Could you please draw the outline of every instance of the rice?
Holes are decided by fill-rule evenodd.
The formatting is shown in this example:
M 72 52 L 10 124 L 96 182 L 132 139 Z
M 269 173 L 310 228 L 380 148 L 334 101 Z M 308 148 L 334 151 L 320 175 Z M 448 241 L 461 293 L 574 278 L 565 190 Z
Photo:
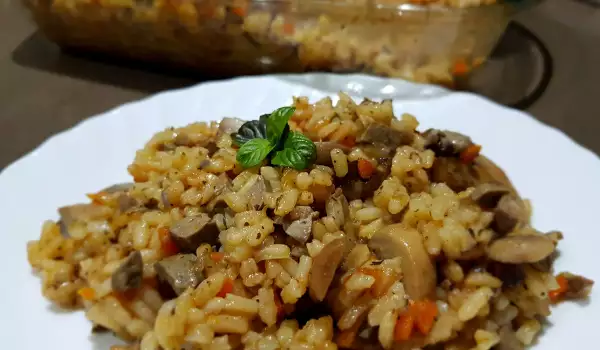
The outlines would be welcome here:
M 541 320 L 549 315 L 551 302 L 566 281 L 552 272 L 553 248 L 540 256 L 540 250 L 556 247 L 563 235 L 553 231 L 546 236 L 529 226 L 530 211 L 505 179 L 499 183 L 525 213 L 508 233 L 500 231 L 500 207 L 489 209 L 474 194 L 479 183 L 469 177 L 483 157 L 465 163 L 463 154 L 444 144 L 445 132 L 418 132 L 416 117 L 406 114 L 394 119 L 391 102 L 362 101 L 359 105 L 342 93 L 336 105 L 329 97 L 310 106 L 306 98 L 295 98 L 296 111 L 288 125 L 315 140 L 340 143 L 324 153 L 325 164 L 313 164 L 303 171 L 265 164 L 245 170 L 236 160 L 237 147 L 218 123 L 196 123 L 159 132 L 138 153 L 128 169 L 136 182 L 119 191 L 102 190 L 89 195 L 91 204 L 61 208 L 62 222 L 45 221 L 39 240 L 27 243 L 29 263 L 42 277 L 42 294 L 60 307 L 84 310 L 92 324 L 105 328 L 142 350 L 207 349 L 321 349 L 411 346 L 420 348 L 437 345 L 450 349 L 488 350 L 503 342 L 516 341 L 524 346 L 532 344 L 542 329 Z M 530 250 L 494 252 L 512 263 L 495 260 L 488 254 L 496 241 L 525 237 Z M 373 124 L 394 135 L 389 143 L 405 140 L 394 146 L 363 141 Z M 201 241 L 191 245 L 176 232 L 203 219 Z M 168 279 L 167 264 L 173 258 L 191 261 L 190 266 Z M 130 285 L 119 285 L 113 276 L 136 270 Z M 365 174 L 357 167 L 358 160 L 366 160 L 375 167 Z M 458 173 L 442 173 L 445 162 L 451 162 Z M 414 318 L 406 336 L 403 331 L 407 315 Z M 137 267 L 129 265 L 137 253 L 141 261 Z M 450 147 L 459 147 L 464 138 L 457 137 Z M 530 262 L 530 253 L 545 259 Z M 83 211 L 84 217 L 67 217 Z

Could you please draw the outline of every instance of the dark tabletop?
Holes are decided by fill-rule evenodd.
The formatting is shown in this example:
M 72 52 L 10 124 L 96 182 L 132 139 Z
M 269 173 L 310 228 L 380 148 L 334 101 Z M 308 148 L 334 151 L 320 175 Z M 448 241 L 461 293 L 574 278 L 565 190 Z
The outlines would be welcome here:
M 88 117 L 129 101 L 135 100 L 159 91 L 193 84 L 199 80 L 181 76 L 161 74 L 108 63 L 103 63 L 63 54 L 37 32 L 26 12 L 17 1 L 0 1 L 0 169 L 34 148 L 51 135 L 67 128 Z M 600 100 L 600 91 L 597 87 L 598 79 L 589 79 L 591 74 L 600 79 L 599 70 L 589 71 L 584 64 L 596 66 L 600 64 L 599 55 L 580 58 L 566 69 L 558 70 L 542 98 L 526 109 L 540 120 L 563 130 L 573 138 L 594 151 L 600 154 L 600 137 L 596 136 L 600 120 L 598 113 L 594 113 L 596 103 Z M 566 26 L 582 26 L 600 24 L 600 13 L 587 12 L 558 20 L 551 15 L 545 15 L 544 10 L 552 14 L 553 2 L 562 0 L 548 0 L 548 5 L 535 13 L 525 14 L 518 20 L 533 30 L 541 30 L 558 41 L 550 49 L 556 55 L 573 51 L 569 45 L 573 45 L 573 41 L 563 37 Z M 586 47 L 596 53 L 600 53 L 599 37 L 581 34 L 577 47 Z M 578 86 L 579 90 L 565 88 L 569 86 Z

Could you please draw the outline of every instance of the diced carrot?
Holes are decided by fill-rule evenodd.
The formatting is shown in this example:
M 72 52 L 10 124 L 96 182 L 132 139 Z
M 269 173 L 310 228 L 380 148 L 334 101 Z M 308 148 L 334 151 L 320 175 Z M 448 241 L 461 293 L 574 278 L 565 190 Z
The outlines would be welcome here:
M 214 252 L 210 253 L 210 259 L 214 261 L 215 262 L 219 262 L 223 260 L 225 256 L 225 254 L 221 252 Z
M 108 193 L 100 191 L 102 192 L 95 193 L 91 193 L 86 195 L 94 204 L 102 204 L 106 203 L 105 198 L 107 194 Z
M 274 292 L 274 304 L 275 302 L 277 313 L 276 311 L 277 317 L 278 319 L 282 319 L 285 315 L 285 312 L 284 305 L 280 297 L 277 293 Z
M 355 137 L 351 136 L 348 136 L 346 137 L 340 141 L 340 145 L 341 144 L 350 148 L 354 147 L 356 143 L 356 141 Z
M 398 342 L 405 341 L 410 339 L 413 329 L 415 321 L 413 316 L 409 313 L 402 313 L 399 317 L 396 323 L 394 331 L 394 340 Z
M 89 287 L 83 287 L 77 291 L 77 294 L 85 300 L 90 301 L 95 299 L 95 291 L 93 288 Z
M 369 161 L 364 159 L 359 159 L 358 162 L 358 170 L 359 174 L 362 179 L 369 179 L 372 175 L 375 169 L 374 165 Z
M 233 286 L 234 288 L 233 282 L 230 278 L 226 278 L 221 289 L 217 295 L 219 297 L 220 297 L 224 298 L 225 296 L 233 291 Z
M 436 318 L 438 311 L 436 303 L 432 301 L 428 300 L 422 300 L 417 302 L 411 306 L 411 313 L 414 315 L 417 328 L 421 334 L 426 335 L 430 332 L 432 328 Z
M 359 268 L 358 272 L 371 276 L 375 278 L 375 283 L 372 285 L 370 290 L 372 295 L 375 297 L 379 297 L 386 293 L 391 286 L 397 279 L 392 276 L 385 274 L 382 269 L 366 268 Z
M 245 17 L 247 13 L 247 11 L 245 7 L 239 6 L 235 6 L 237 7 L 233 7 L 232 10 L 233 13 L 240 17 Z
M 460 155 L 460 159 L 463 164 L 469 164 L 473 162 L 479 155 L 481 149 L 481 145 L 472 144 L 464 150 L 462 151 Z
M 290 35 L 294 33 L 295 29 L 293 24 L 289 22 L 285 22 L 283 25 L 283 30 L 284 34 Z
M 455 75 L 463 75 L 467 73 L 468 73 L 469 69 L 468 66 L 464 60 L 458 60 L 454 65 L 452 70 L 452 74 Z
M 180 250 L 172 239 L 168 228 L 164 227 L 158 228 L 159 239 L 161 243 L 161 249 L 165 256 L 171 256 L 177 254 Z
M 558 275 L 560 276 L 557 276 L 556 280 L 559 286 L 559 288 L 552 290 L 549 292 L 549 296 L 550 300 L 554 303 L 558 302 L 568 290 L 568 281 L 566 277 L 562 275 Z

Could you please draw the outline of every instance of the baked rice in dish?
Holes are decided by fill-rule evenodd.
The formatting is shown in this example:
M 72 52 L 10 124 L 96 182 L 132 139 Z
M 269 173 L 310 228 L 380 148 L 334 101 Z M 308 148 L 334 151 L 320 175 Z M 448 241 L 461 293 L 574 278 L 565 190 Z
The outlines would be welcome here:
M 534 344 L 554 303 L 587 297 L 594 282 L 581 276 L 552 270 L 562 232 L 539 232 L 530 225 L 531 204 L 519 195 L 503 171 L 480 153 L 480 147 L 464 134 L 443 130 L 417 131 L 418 121 L 413 115 L 394 116 L 391 101 L 357 103 L 342 93 L 335 105 L 329 97 L 312 104 L 305 98 L 294 98 L 293 104 L 248 123 L 228 116 L 220 122 L 197 123 L 158 132 L 137 154 L 128 169 L 135 182 L 114 185 L 89 195 L 90 203 L 59 207 L 60 220 L 44 222 L 40 239 L 28 243 L 28 260 L 42 279 L 42 294 L 61 308 L 84 309 L 94 332 L 110 331 L 131 344 L 111 350 L 248 349 L 430 349 L 519 350 Z M 248 151 L 250 144 L 261 144 L 267 148 Z

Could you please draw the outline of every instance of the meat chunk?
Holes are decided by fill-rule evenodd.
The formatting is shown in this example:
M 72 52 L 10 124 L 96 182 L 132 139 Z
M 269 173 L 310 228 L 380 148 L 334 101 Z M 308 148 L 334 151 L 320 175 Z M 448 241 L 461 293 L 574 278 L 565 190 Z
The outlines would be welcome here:
M 488 271 L 493 275 L 498 278 L 503 282 L 503 287 L 508 288 L 517 286 L 521 284 L 525 278 L 525 273 L 522 265 L 509 264 L 505 264 L 497 262 L 490 262 L 488 267 Z
M 218 238 L 219 234 L 219 230 L 215 221 L 213 220 L 206 214 L 202 213 L 196 216 L 187 217 L 179 220 L 172 224 L 170 228 L 170 233 L 172 238 L 181 251 L 188 252 L 195 252 L 198 247 L 203 243 L 207 243 L 211 245 L 215 245 L 219 243 Z
M 85 222 L 107 218 L 111 213 L 110 208 L 95 204 L 77 204 L 69 206 L 65 206 L 58 209 L 60 217 L 60 222 L 61 230 L 63 235 L 69 235 L 68 232 L 69 228 L 76 222 Z
M 458 155 L 473 143 L 469 137 L 457 132 L 435 129 L 429 129 L 422 134 L 426 143 L 426 147 L 434 151 L 437 156 L 454 156 Z
M 133 251 L 128 257 L 112 275 L 111 280 L 112 290 L 119 292 L 124 292 L 141 287 L 143 276 L 143 263 L 141 253 L 138 251 Z
M 505 186 L 494 183 L 484 183 L 477 185 L 471 195 L 471 199 L 480 205 L 483 209 L 490 209 L 495 208 L 499 201 L 501 197 L 505 195 L 510 193 L 510 189 L 506 188 Z
M 290 236 L 296 240 L 302 243 L 306 243 L 309 239 L 312 231 L 312 222 L 313 224 L 312 218 L 308 217 L 303 219 L 296 220 L 292 222 L 285 229 L 286 234 Z
M 391 148 L 394 150 L 402 145 L 407 145 L 411 144 L 414 138 L 414 133 L 410 132 L 403 132 L 392 128 L 386 125 L 379 123 L 371 123 L 366 128 L 362 134 L 358 137 L 357 142 L 371 144 L 380 144 Z
M 219 125 L 219 131 L 226 134 L 231 134 L 237 132 L 242 125 L 243 125 L 245 121 L 237 118 L 226 117 L 221 120 L 221 121 Z
M 358 167 L 358 161 L 353 161 L 348 163 L 348 173 L 343 179 L 339 179 L 339 186 L 341 186 L 344 196 L 349 200 L 361 199 L 373 196 L 374 192 L 378 189 L 384 180 L 388 177 L 392 165 L 385 159 L 380 159 L 379 165 L 368 180 L 364 180 L 359 176 Z
M 204 278 L 201 269 L 197 264 L 197 257 L 193 254 L 178 254 L 161 260 L 154 265 L 159 281 L 168 284 L 175 294 L 178 295 L 182 294 L 187 288 L 194 288 L 205 279 Z
M 345 248 L 345 243 L 343 239 L 339 238 L 327 244 L 315 258 L 314 258 L 309 281 L 309 293 L 312 299 L 318 301 L 323 301 L 332 282 L 336 271 L 342 261 Z
M 436 285 L 436 270 L 425 248 L 420 233 L 415 230 L 402 224 L 393 224 L 375 233 L 368 243 L 369 248 L 376 254 L 379 259 L 401 258 L 401 266 L 404 277 L 403 281 L 407 295 L 413 300 L 419 300 L 434 296 Z
M 490 244 L 488 248 L 488 255 L 490 259 L 503 263 L 514 264 L 533 263 L 541 261 L 552 254 L 555 250 L 555 246 L 553 242 L 545 236 L 535 235 L 522 235 L 520 236 L 510 236 L 498 239 Z
M 511 232 L 520 223 L 528 222 L 528 212 L 522 200 L 511 195 L 505 195 L 500 200 L 494 210 L 494 219 L 491 227 L 499 234 L 505 234 Z
M 316 157 L 315 164 L 325 165 L 330 166 L 332 165 L 332 161 L 330 152 L 334 149 L 341 149 L 344 153 L 348 153 L 350 150 L 348 147 L 343 145 L 336 142 L 315 142 L 317 152 Z
M 582 276 L 566 272 L 561 274 L 562 276 L 566 277 L 568 283 L 568 287 L 566 292 L 563 298 L 570 300 L 577 300 L 587 298 L 591 292 L 592 286 L 593 288 L 594 281 L 586 278 Z
M 338 227 L 344 227 L 345 220 L 349 218 L 349 206 L 348 202 L 341 189 L 337 188 L 335 191 L 326 202 L 326 211 L 327 215 L 333 218 L 336 223 Z

